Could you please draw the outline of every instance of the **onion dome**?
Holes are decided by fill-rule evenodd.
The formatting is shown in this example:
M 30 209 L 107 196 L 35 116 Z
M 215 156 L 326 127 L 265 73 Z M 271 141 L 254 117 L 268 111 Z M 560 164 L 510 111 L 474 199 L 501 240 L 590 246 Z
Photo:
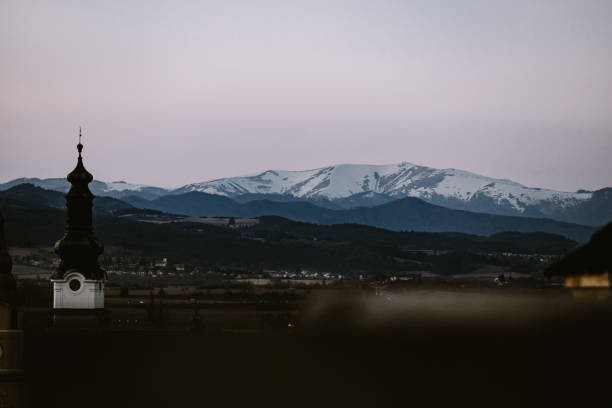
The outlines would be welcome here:
M 79 142 L 77 149 L 79 153 L 78 160 L 77 164 L 74 170 L 67 176 L 67 180 L 73 185 L 82 186 L 86 186 L 93 180 L 93 176 L 84 167 L 81 153 L 83 149 L 83 145 Z
M 60 264 L 52 274 L 52 279 L 60 279 L 69 272 L 78 272 L 88 279 L 103 279 L 105 274 L 98 264 L 98 257 L 103 251 L 103 247 L 93 234 L 92 215 L 93 202 L 94 196 L 89 189 L 88 184 L 93 180 L 93 176 L 85 169 L 81 153 L 84 147 L 80 142 L 81 135 L 79 131 L 79 143 L 76 147 L 79 153 L 76 167 L 66 178 L 72 184 L 69 192 L 65 195 L 67 207 L 67 216 L 66 231 L 62 238 L 55 243 L 55 251 L 61 258 Z

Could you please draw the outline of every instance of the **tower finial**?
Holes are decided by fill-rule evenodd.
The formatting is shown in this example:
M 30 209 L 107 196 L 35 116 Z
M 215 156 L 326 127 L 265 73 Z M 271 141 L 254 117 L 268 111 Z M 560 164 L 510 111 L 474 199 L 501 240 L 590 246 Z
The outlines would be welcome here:
M 83 148 L 83 146 L 81 142 L 82 130 L 80 126 L 79 129 L 79 142 L 77 146 L 77 147 L 79 154 L 79 158 L 81 157 L 81 153 Z

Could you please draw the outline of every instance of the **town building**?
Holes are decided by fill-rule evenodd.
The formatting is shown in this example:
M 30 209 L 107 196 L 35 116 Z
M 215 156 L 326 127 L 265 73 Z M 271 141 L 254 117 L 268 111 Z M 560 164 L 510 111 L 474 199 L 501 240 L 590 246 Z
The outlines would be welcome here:
M 555 275 L 564 277 L 564 285 L 569 288 L 611 288 L 612 272 L 612 223 L 610 223 L 594 233 L 588 243 L 576 249 L 561 260 L 556 262 L 546 271 L 550 277 Z

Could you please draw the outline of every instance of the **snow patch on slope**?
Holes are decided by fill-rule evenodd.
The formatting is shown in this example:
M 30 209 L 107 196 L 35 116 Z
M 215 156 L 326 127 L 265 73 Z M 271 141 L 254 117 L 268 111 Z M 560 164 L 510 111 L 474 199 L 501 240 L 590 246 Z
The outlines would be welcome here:
M 104 184 L 103 191 L 107 192 L 114 191 L 127 191 L 125 190 L 134 191 L 140 191 L 144 188 L 147 188 L 148 186 L 137 184 L 131 184 L 124 181 L 117 181 L 113 182 L 101 182 Z
M 254 175 L 219 179 L 187 185 L 172 192 L 177 194 L 192 191 L 198 191 L 230 197 L 247 193 L 286 194 L 301 198 L 323 198 L 331 200 L 342 198 L 366 192 L 384 194 L 395 198 L 414 197 L 431 200 L 437 197 L 460 200 L 466 202 L 480 196 L 486 197 L 501 205 L 509 206 L 518 212 L 524 212 L 526 207 L 548 201 L 564 207 L 574 205 L 590 198 L 592 194 L 588 192 L 574 193 L 527 187 L 507 179 L 496 179 L 457 169 L 436 169 L 404 162 L 399 164 L 381 165 L 364 165 L 346 164 L 303 171 L 270 170 Z

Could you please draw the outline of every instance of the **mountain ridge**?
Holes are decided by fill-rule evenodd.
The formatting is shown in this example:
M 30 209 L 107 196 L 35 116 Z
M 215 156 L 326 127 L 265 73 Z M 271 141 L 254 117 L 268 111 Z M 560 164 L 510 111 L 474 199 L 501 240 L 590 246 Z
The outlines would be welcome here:
M 507 179 L 496 179 L 457 169 L 439 169 L 403 162 L 398 164 L 382 165 L 367 165 L 345 164 L 301 171 L 268 170 L 258 174 L 248 176 L 224 178 L 189 184 L 174 190 L 174 194 L 191 191 L 197 191 L 228 196 L 258 193 L 291 195 L 303 198 L 322 197 L 331 200 L 345 198 L 358 194 L 370 192 L 400 198 L 411 196 L 430 201 L 445 199 L 466 202 L 479 195 L 488 197 L 500 205 L 513 209 L 516 213 L 522 213 L 528 205 L 532 205 L 541 201 L 552 200 L 562 205 L 570 205 L 577 202 L 588 200 L 592 194 L 587 192 L 566 192 L 540 188 L 531 188 Z
M 534 218 L 477 213 L 461 210 L 456 210 L 434 205 L 414 197 L 408 197 L 372 207 L 356 207 L 348 209 L 331 209 L 319 206 L 307 201 L 288 201 L 282 202 L 266 200 L 256 200 L 240 203 L 226 197 L 193 191 L 188 193 L 166 196 L 152 201 L 144 208 L 198 217 L 236 217 L 251 218 L 265 216 L 279 216 L 297 221 L 327 225 L 353 223 L 383 228 L 394 231 L 410 230 L 430 232 L 458 232 L 485 235 L 508 231 L 523 232 L 544 232 L 560 234 L 581 242 L 586 241 L 595 228 L 576 224 L 568 223 L 542 218 Z M 137 202 L 129 201 L 133 205 L 138 207 Z
M 129 183 L 122 181 L 107 183 L 95 180 L 90 186 L 95 195 L 128 200 L 140 200 L 140 205 L 146 205 L 142 200 L 153 201 L 161 197 L 192 192 L 199 192 L 231 198 L 241 203 L 262 199 L 276 201 L 307 201 L 321 207 L 332 209 L 348 209 L 361 206 L 372 207 L 406 197 L 417 197 L 429 203 L 453 209 L 490 214 L 555 219 L 559 221 L 597 226 L 604 225 L 612 219 L 612 189 L 606 188 L 595 191 L 579 190 L 575 192 L 565 192 L 548 189 L 528 187 L 507 179 L 496 179 L 457 169 L 439 169 L 403 162 L 398 164 L 380 165 L 345 164 L 301 171 L 270 170 L 246 176 L 223 178 L 184 185 L 174 190 Z M 0 191 L 19 183 L 29 182 L 40 187 L 67 192 L 69 185 L 65 179 L 17 179 L 0 185 Z
M 357 224 L 385 229 L 390 231 L 453 232 L 487 236 L 502 232 L 540 232 L 558 234 L 580 242 L 585 242 L 596 228 L 550 220 L 475 213 L 436 206 L 414 197 L 409 197 L 373 207 L 356 207 L 351 209 L 335 210 L 319 207 L 309 202 L 299 201 L 277 202 L 265 200 L 251 201 L 241 204 L 226 197 L 197 192 L 190 192 L 182 195 L 165 196 L 155 200 L 150 209 L 190 216 L 215 216 L 252 218 L 266 216 L 280 216 L 291 220 L 323 225 Z M 28 184 L 22 184 L 0 192 L 0 207 L 18 207 L 35 211 L 58 210 L 63 213 L 65 209 L 65 201 L 62 193 L 44 189 Z M 112 215 L 121 210 L 134 208 L 131 204 L 109 197 L 97 197 L 94 201 L 94 212 L 99 215 Z

